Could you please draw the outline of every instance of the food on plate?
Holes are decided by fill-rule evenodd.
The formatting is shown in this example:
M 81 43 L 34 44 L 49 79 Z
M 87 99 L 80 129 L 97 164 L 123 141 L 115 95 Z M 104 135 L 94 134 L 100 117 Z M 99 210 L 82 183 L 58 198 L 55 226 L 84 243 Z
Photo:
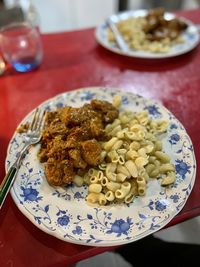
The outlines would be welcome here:
M 181 35 L 183 31 L 187 28 L 187 24 L 182 20 L 176 17 L 170 20 L 165 18 L 165 10 L 162 8 L 155 9 L 149 10 L 145 16 L 136 17 L 132 17 L 119 21 L 116 25 L 119 31 L 122 35 L 124 39 L 128 44 L 130 49 L 147 51 L 156 53 L 159 52 L 164 53 L 168 52 L 173 45 L 183 42 L 183 39 Z M 108 40 L 111 42 L 115 42 L 115 36 L 110 28 L 108 31 Z
M 80 187 L 84 184 L 88 186 L 88 194 L 85 200 L 89 203 L 97 203 L 101 205 L 107 205 L 111 203 L 131 203 L 136 196 L 144 196 L 148 186 L 148 182 L 150 178 L 161 179 L 161 186 L 167 186 L 174 183 L 176 179 L 175 171 L 175 167 L 170 161 L 170 157 L 162 150 L 162 142 L 160 136 L 167 131 L 168 126 L 168 122 L 164 120 L 156 120 L 151 118 L 147 110 L 139 112 L 129 111 L 120 109 L 121 99 L 119 96 L 115 96 L 112 104 L 106 101 L 95 99 L 79 108 L 69 107 L 69 106 L 47 113 L 45 130 L 42 133 L 41 146 L 39 153 L 39 160 L 44 163 L 46 178 L 51 186 L 65 185 L 73 183 Z
M 171 41 L 176 39 L 182 31 L 186 29 L 187 28 L 187 24 L 183 21 L 177 18 L 176 18 L 169 20 L 165 19 L 164 14 L 165 13 L 163 8 L 159 8 L 159 9 L 150 10 L 146 16 L 147 23 L 144 27 L 144 31 L 146 34 L 147 39 L 151 41 L 159 41 L 168 37 Z
M 44 163 L 46 177 L 49 183 L 56 186 L 70 184 L 73 180 L 75 174 L 82 174 L 87 170 L 89 166 L 97 166 L 101 161 L 101 152 L 102 150 L 99 141 L 107 139 L 104 128 L 109 123 L 113 122 L 114 119 L 118 117 L 118 111 L 111 103 L 93 99 L 90 104 L 86 104 L 79 108 L 70 107 L 68 106 L 52 112 L 48 112 L 46 118 L 46 126 L 42 134 L 41 145 L 39 156 L 40 161 Z

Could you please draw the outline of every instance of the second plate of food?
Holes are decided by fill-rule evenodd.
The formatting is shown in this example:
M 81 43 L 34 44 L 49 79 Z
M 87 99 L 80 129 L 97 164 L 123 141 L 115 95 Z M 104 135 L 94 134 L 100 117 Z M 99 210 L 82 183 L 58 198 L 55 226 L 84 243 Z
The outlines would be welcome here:
M 113 15 L 106 21 L 96 29 L 95 33 L 97 41 L 105 48 L 115 53 L 132 57 L 143 58 L 165 58 L 177 56 L 189 52 L 197 46 L 199 42 L 199 30 L 192 22 L 182 17 L 179 17 L 171 13 L 165 12 L 161 9 L 157 9 L 153 10 L 144 10 L 128 11 Z M 114 23 L 122 37 L 127 45 L 128 49 L 127 51 L 122 51 L 118 46 L 113 33 L 109 26 L 108 20 Z

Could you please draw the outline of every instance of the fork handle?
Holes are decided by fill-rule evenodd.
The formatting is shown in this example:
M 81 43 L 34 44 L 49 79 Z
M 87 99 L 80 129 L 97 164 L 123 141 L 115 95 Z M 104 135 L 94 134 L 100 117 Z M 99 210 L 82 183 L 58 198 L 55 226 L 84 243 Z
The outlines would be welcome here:
M 12 185 L 17 171 L 17 167 L 13 166 L 9 169 L 9 170 L 1 184 L 0 189 L 0 210 L 8 193 L 9 192 Z

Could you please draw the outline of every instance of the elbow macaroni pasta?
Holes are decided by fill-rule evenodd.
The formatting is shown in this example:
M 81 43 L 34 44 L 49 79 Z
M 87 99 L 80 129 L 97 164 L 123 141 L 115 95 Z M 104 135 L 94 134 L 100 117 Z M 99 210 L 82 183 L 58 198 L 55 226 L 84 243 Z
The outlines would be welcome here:
M 169 157 L 162 149 L 162 143 L 157 136 L 162 133 L 166 132 L 168 125 L 168 121 L 158 120 L 152 120 L 149 116 L 148 111 L 138 112 L 123 111 L 119 113 L 119 117 L 115 119 L 113 123 L 106 126 L 105 131 L 110 138 L 107 142 L 100 142 L 102 149 L 102 160 L 98 167 L 89 169 L 82 179 L 80 176 L 75 176 L 74 183 L 80 186 L 84 183 L 88 185 L 88 195 L 86 199 L 88 203 L 97 203 L 101 205 L 105 205 L 117 202 L 131 203 L 136 196 L 144 196 L 146 192 L 149 178 L 157 179 L 162 178 L 161 185 L 166 186 L 175 182 L 176 177 L 175 172 L 175 167 L 170 161 Z M 119 107 L 122 98 L 116 96 L 113 101 L 114 107 Z

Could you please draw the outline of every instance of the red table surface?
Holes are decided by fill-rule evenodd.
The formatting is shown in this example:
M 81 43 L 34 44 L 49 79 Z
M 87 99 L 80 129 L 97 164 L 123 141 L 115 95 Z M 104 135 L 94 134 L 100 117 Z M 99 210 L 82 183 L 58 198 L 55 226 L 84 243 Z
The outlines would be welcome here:
M 190 53 L 175 58 L 158 60 L 146 60 L 124 57 L 110 52 L 98 45 L 94 37 L 94 28 L 85 30 L 43 35 L 44 53 L 44 61 L 38 70 L 24 74 L 11 72 L 0 78 L 0 181 L 5 176 L 4 165 L 8 143 L 15 129 L 24 116 L 43 101 L 59 93 L 78 88 L 92 86 L 104 86 L 117 87 L 160 101 L 182 122 L 191 138 L 195 149 L 197 166 L 200 162 L 200 148 L 199 144 L 200 132 L 200 74 L 200 45 Z M 44 233 L 37 228 L 18 210 L 10 196 L 9 195 L 0 213 L 0 266 L 16 266 L 22 267 L 26 266 L 59 267 L 68 265 L 113 248 L 99 248 L 76 245 L 59 240 Z M 193 217 L 200 214 L 200 189 L 199 170 L 197 170 L 196 181 L 192 192 L 186 204 L 182 210 L 168 225 L 172 225 Z M 178 13 L 200 24 L 200 9 Z

